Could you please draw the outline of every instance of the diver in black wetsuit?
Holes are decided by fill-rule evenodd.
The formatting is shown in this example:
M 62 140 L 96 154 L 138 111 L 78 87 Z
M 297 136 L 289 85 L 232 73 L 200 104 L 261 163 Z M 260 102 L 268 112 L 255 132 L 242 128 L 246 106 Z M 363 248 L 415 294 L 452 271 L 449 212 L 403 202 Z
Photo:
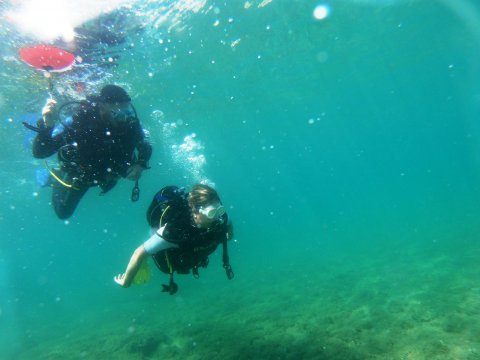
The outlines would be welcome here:
M 163 285 L 163 291 L 173 294 L 177 291 L 178 287 L 173 280 L 173 273 L 186 274 L 192 272 L 194 276 L 198 278 L 198 267 L 207 267 L 209 255 L 213 253 L 219 245 L 223 244 L 223 266 L 229 279 L 232 279 L 234 275 L 230 265 L 227 249 L 227 240 L 231 239 L 233 235 L 232 227 L 225 210 L 216 191 L 207 185 L 196 184 L 188 194 L 174 186 L 168 186 L 159 191 L 154 197 L 147 213 L 147 220 L 151 228 L 155 230 L 152 236 L 135 250 L 129 262 L 125 273 L 115 276 L 114 281 L 123 287 L 129 287 L 135 280 L 136 275 L 148 255 L 152 256 L 156 264 L 161 271 L 170 275 L 170 285 Z
M 43 117 L 37 124 L 37 135 L 33 142 L 32 155 L 37 158 L 46 158 L 57 152 L 61 168 L 57 170 L 52 170 L 51 174 L 54 178 L 53 186 L 52 201 L 55 212 L 60 219 L 66 219 L 70 217 L 81 199 L 91 186 L 100 186 L 103 194 L 112 189 L 121 177 L 136 181 L 140 178 L 142 171 L 148 168 L 148 164 L 152 151 L 152 147 L 146 139 L 142 128 L 131 103 L 131 99 L 123 88 L 115 85 L 107 85 L 101 91 L 99 96 L 92 96 L 81 102 L 77 111 L 73 114 L 71 124 L 65 124 L 62 132 L 52 135 L 57 118 L 54 113 L 55 100 L 48 101 L 42 112 Z

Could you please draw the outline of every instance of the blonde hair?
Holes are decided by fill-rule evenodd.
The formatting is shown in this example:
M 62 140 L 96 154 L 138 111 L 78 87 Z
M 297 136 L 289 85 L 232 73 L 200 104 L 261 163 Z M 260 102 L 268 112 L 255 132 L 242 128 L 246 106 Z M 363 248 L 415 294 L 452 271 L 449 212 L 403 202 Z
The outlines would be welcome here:
M 207 185 L 201 184 L 195 184 L 192 188 L 188 196 L 188 202 L 191 208 L 197 211 L 200 207 L 205 207 L 211 204 L 220 202 L 220 199 L 216 190 L 211 187 Z

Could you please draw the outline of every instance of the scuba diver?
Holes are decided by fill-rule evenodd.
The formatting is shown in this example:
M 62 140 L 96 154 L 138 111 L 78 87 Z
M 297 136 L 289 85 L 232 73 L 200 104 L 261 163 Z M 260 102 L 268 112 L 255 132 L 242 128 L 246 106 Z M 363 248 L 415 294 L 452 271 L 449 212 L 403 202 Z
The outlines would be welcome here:
M 135 181 L 135 186 L 132 192 L 132 201 L 138 200 L 139 193 L 138 182 L 143 170 L 148 169 L 148 161 L 151 157 L 152 147 L 146 138 L 128 94 L 123 88 L 115 85 L 104 86 L 99 95 L 91 96 L 80 102 L 71 102 L 63 105 L 75 104 L 76 108 L 68 122 L 61 120 L 62 106 L 55 112 L 56 102 L 50 98 L 42 110 L 42 117 L 37 123 L 37 127 L 25 125 L 38 133 L 31 146 L 34 158 L 46 158 L 57 152 L 60 169 L 49 170 L 54 180 L 52 186 L 52 202 L 56 215 L 61 219 L 67 219 L 72 215 L 79 202 L 90 187 L 99 186 L 104 194 L 113 188 L 121 177 Z M 61 126 L 55 126 L 56 121 L 60 122 Z
M 228 279 L 232 279 L 234 275 L 230 265 L 226 242 L 233 237 L 233 228 L 217 193 L 212 187 L 197 183 L 188 194 L 176 186 L 166 186 L 155 195 L 147 212 L 147 221 L 154 232 L 152 236 L 136 249 L 132 255 L 125 272 L 114 277 L 114 281 L 122 287 L 129 287 L 132 283 L 145 282 L 145 277 L 149 276 L 143 270 L 147 262 L 147 255 L 151 255 L 160 271 L 170 275 L 170 281 L 168 285 L 163 285 L 162 291 L 173 295 L 178 290 L 178 286 L 173 280 L 173 273 L 187 274 L 191 271 L 195 278 L 199 278 L 198 268 L 208 266 L 208 256 L 214 252 L 219 244 L 223 244 L 223 265 Z

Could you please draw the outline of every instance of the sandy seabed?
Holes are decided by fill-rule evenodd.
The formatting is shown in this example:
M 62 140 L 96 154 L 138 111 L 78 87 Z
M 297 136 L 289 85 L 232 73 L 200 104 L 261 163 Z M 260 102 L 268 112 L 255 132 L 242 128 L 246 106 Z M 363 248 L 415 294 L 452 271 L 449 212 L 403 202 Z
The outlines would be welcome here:
M 173 297 L 163 294 L 150 283 L 150 291 L 139 297 L 107 306 L 93 307 L 74 322 L 70 319 L 37 327 L 25 335 L 21 350 L 11 356 L 13 360 L 136 359 L 228 360 L 233 359 L 327 359 L 331 360 L 370 359 L 415 360 L 480 359 L 480 269 L 476 263 L 480 250 L 471 250 L 453 255 L 444 249 L 438 251 L 411 247 L 397 252 L 352 254 L 330 262 L 300 266 L 293 262 L 281 268 L 272 267 L 258 272 L 255 277 L 246 278 L 239 275 L 233 282 L 221 280 L 215 282 L 219 288 L 214 291 L 206 291 L 207 286 L 201 282 L 196 282 Z

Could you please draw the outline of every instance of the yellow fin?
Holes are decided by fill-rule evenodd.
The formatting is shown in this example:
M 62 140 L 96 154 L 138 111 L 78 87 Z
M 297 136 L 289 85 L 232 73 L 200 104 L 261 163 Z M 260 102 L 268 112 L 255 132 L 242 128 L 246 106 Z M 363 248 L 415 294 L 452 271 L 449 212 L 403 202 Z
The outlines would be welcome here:
M 148 282 L 150 277 L 150 271 L 148 263 L 148 259 L 145 259 L 142 263 L 133 280 L 133 284 L 144 284 Z

